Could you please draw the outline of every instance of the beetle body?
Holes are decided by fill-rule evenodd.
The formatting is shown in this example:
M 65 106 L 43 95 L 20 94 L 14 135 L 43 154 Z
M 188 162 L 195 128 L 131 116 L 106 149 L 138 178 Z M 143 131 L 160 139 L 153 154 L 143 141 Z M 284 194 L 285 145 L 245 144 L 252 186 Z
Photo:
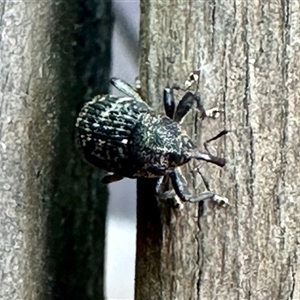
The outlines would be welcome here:
M 180 166 L 188 162 L 191 158 L 191 153 L 195 148 L 195 146 L 184 130 L 181 129 L 180 125 L 164 115 L 158 115 L 143 101 L 129 97 L 118 97 L 110 95 L 96 97 L 85 105 L 79 114 L 76 125 L 78 129 L 78 142 L 85 157 L 88 161 L 97 167 L 112 172 L 116 173 L 123 177 L 135 178 L 142 177 L 160 177 L 173 171 L 175 167 Z
M 164 105 L 168 116 L 157 114 L 142 100 L 137 92 L 125 82 L 116 78 L 112 78 L 111 83 L 128 96 L 120 97 L 111 95 L 97 96 L 91 101 L 85 104 L 78 116 L 76 124 L 78 143 L 87 161 L 99 168 L 109 171 L 113 175 L 106 175 L 101 182 L 108 183 L 119 180 L 124 177 L 133 178 L 159 178 L 156 191 L 162 198 L 166 195 L 170 195 L 169 191 L 161 192 L 162 185 L 170 180 L 177 195 L 183 201 L 195 202 L 213 198 L 217 201 L 217 196 L 210 191 L 205 192 L 194 198 L 188 189 L 186 180 L 180 172 L 179 167 L 187 163 L 193 158 L 213 163 L 220 166 L 225 166 L 225 159 L 216 157 L 207 152 L 200 152 L 186 133 L 179 124 L 195 102 L 202 115 L 208 117 L 208 115 L 200 103 L 200 97 L 188 91 L 175 109 L 172 89 L 165 89 Z

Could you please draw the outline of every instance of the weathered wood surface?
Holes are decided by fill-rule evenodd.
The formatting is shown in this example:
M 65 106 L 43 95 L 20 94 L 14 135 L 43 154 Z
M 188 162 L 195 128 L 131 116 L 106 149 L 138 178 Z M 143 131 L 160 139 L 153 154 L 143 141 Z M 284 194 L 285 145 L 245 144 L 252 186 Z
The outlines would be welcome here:
M 299 143 L 300 43 L 300 9 L 298 1 L 150 1 L 142 0 L 141 5 L 141 40 L 142 54 L 140 68 L 144 94 L 151 105 L 162 111 L 162 89 L 168 83 L 182 83 L 191 70 L 200 68 L 201 72 L 199 92 L 207 109 L 217 105 L 225 111 L 224 117 L 216 121 L 195 122 L 196 111 L 185 124 L 191 135 L 201 144 L 205 139 L 225 127 L 233 131 L 226 138 L 214 143 L 214 151 L 220 155 L 225 155 L 228 160 L 227 166 L 222 170 L 209 164 L 202 168 L 203 173 L 208 176 L 213 189 L 230 200 L 230 208 L 217 210 L 206 207 L 201 218 L 198 204 L 186 204 L 182 211 L 177 211 L 164 204 L 157 205 L 153 192 L 153 184 L 148 181 L 138 181 L 138 217 L 136 283 L 136 299 L 300 299 L 299 265 L 300 191 L 298 185 L 300 178 Z M 191 166 L 185 169 L 191 185 L 195 187 L 201 180 L 192 176 Z
M 1 87 L 0 92 L 0 299 L 6 300 L 77 299 L 103 299 L 104 245 L 105 218 L 107 191 L 100 184 L 100 173 L 92 170 L 82 159 L 75 146 L 74 132 L 76 113 L 90 89 L 103 92 L 107 89 L 110 55 L 111 19 L 110 2 L 82 1 L 9 1 L 0 2 L 0 47 L 1 51 L 0 74 Z

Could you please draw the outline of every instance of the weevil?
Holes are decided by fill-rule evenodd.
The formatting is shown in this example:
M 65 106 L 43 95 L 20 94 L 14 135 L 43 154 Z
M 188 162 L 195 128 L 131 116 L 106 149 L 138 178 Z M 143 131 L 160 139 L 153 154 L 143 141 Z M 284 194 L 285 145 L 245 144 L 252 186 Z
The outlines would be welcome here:
M 164 92 L 164 104 L 166 115 L 158 114 L 145 103 L 138 92 L 123 80 L 116 78 L 111 78 L 110 83 L 127 96 L 118 97 L 110 94 L 97 96 L 85 104 L 79 114 L 76 123 L 78 144 L 86 160 L 95 166 L 110 172 L 102 178 L 102 182 L 106 184 L 126 178 L 158 178 L 156 192 L 160 194 L 161 186 L 166 180 L 170 180 L 173 188 L 178 197 L 183 201 L 196 202 L 212 199 L 219 204 L 220 202 L 224 203 L 226 198 L 219 197 L 210 191 L 206 191 L 197 196 L 193 196 L 188 188 L 186 178 L 180 173 L 180 167 L 193 159 L 201 160 L 215 164 L 221 167 L 225 166 L 225 159 L 211 155 L 209 151 L 205 152 L 198 150 L 194 143 L 180 124 L 195 102 L 202 118 L 209 117 L 208 112 L 202 106 L 199 95 L 190 91 L 186 92 L 176 108 L 172 88 L 166 88 Z M 172 196 L 171 191 L 165 191 L 161 198 Z

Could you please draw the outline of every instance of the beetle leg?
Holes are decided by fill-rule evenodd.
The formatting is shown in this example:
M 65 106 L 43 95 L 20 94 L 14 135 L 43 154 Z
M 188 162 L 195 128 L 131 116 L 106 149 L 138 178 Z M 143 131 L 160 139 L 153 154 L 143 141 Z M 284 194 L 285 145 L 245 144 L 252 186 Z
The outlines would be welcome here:
M 217 195 L 214 195 L 213 198 L 214 203 L 218 206 L 220 207 L 224 206 L 228 206 L 229 204 L 229 202 L 227 198 L 225 197 L 221 197 Z M 207 190 L 210 191 L 209 183 L 207 179 L 202 173 L 200 170 L 199 166 L 197 169 L 197 170 L 201 177 Z
M 164 180 L 164 177 L 166 176 L 163 176 L 159 178 L 156 184 L 156 194 L 159 194 L 161 192 L 162 184 Z
M 175 107 L 175 101 L 174 97 L 173 88 L 170 88 L 168 84 L 167 86 L 164 90 L 163 96 L 164 106 L 165 112 L 168 117 L 172 119 L 173 119 L 174 115 Z
M 181 208 L 182 210 L 183 206 L 182 202 L 178 196 L 175 192 L 173 188 L 170 188 L 170 176 L 168 175 L 166 175 L 162 177 L 157 181 L 156 190 L 156 194 L 159 199 L 159 200 L 163 200 L 163 201 L 172 199 L 173 201 L 174 199 L 174 207 L 180 210 Z
M 102 183 L 107 184 L 117 181 L 122 180 L 123 178 L 123 177 L 115 173 L 109 173 L 105 175 L 104 176 L 101 181 Z
M 200 74 L 200 70 L 195 70 L 190 73 L 188 78 L 186 82 L 185 83 L 185 87 L 183 88 L 178 85 L 174 84 L 172 88 L 173 89 L 185 91 L 188 90 L 196 81 L 197 85 L 194 93 L 188 92 L 182 99 L 179 103 L 176 111 L 175 114 L 174 120 L 180 123 L 182 122 L 183 118 L 187 113 L 190 110 L 195 100 L 197 107 L 201 114 L 200 117 L 202 119 L 207 118 L 211 118 L 215 119 L 218 118 L 223 111 L 221 110 L 217 107 L 212 108 L 208 110 L 205 110 L 198 92 L 199 78 Z M 194 97 L 194 101 L 191 99 L 186 99 L 187 94 L 191 93 Z
M 204 144 L 203 144 L 205 149 L 209 154 L 210 152 L 208 148 L 208 145 L 210 142 L 218 139 L 224 135 L 226 135 L 229 131 L 225 129 L 225 130 L 222 131 L 218 134 L 212 138 L 204 142 Z
M 213 199 L 215 195 L 213 192 L 209 191 L 204 192 L 199 195 L 200 196 L 194 197 L 193 197 L 188 188 L 186 180 L 177 167 L 170 175 L 169 175 L 171 179 L 173 187 L 176 193 L 181 200 L 187 202 L 201 202 L 206 200 Z
M 166 200 L 174 198 L 175 194 L 174 190 L 173 189 L 169 189 L 169 176 L 167 175 L 160 177 L 156 185 L 156 193 L 159 198 L 159 199 Z
M 185 117 L 191 109 L 196 101 L 197 107 L 201 113 L 201 118 L 204 113 L 205 115 L 205 110 L 201 102 L 199 95 L 191 92 L 187 92 L 179 102 L 175 112 L 174 119 L 175 122 L 182 123 Z
M 217 107 L 212 108 L 208 110 L 205 110 L 204 106 L 198 93 L 187 92 L 183 97 L 179 103 L 176 109 L 174 117 L 174 121 L 179 122 L 177 123 L 182 123 L 184 118 L 188 113 L 194 104 L 195 103 L 196 103 L 196 107 L 199 111 L 200 113 L 200 117 L 202 120 L 206 118 L 217 119 L 223 111 L 221 110 Z
M 228 200 L 227 198 L 216 195 L 211 191 L 202 192 L 201 194 L 196 197 L 193 197 L 188 189 L 186 180 L 179 170 L 180 169 L 175 169 L 174 172 L 173 172 L 169 175 L 172 181 L 173 187 L 175 191 L 181 200 L 187 202 L 202 202 L 207 200 L 211 200 L 213 203 L 219 207 L 226 206 L 228 205 Z

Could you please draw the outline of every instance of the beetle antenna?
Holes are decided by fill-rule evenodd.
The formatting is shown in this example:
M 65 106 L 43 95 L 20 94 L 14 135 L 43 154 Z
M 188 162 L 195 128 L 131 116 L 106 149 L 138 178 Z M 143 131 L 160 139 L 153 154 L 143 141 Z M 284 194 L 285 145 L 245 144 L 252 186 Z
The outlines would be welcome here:
M 120 91 L 127 95 L 127 96 L 135 98 L 135 99 L 143 101 L 138 92 L 131 86 L 127 83 L 121 79 L 113 77 L 113 78 L 110 79 L 110 83 L 114 86 Z
M 201 169 L 198 169 L 198 173 L 199 173 L 203 181 L 205 186 L 208 191 L 211 191 L 208 180 L 207 179 L 200 170 Z
M 201 160 L 215 164 L 221 167 L 224 167 L 226 163 L 226 160 L 223 158 L 211 155 L 211 154 L 198 151 L 197 151 L 191 156 L 194 158 L 198 160 Z

